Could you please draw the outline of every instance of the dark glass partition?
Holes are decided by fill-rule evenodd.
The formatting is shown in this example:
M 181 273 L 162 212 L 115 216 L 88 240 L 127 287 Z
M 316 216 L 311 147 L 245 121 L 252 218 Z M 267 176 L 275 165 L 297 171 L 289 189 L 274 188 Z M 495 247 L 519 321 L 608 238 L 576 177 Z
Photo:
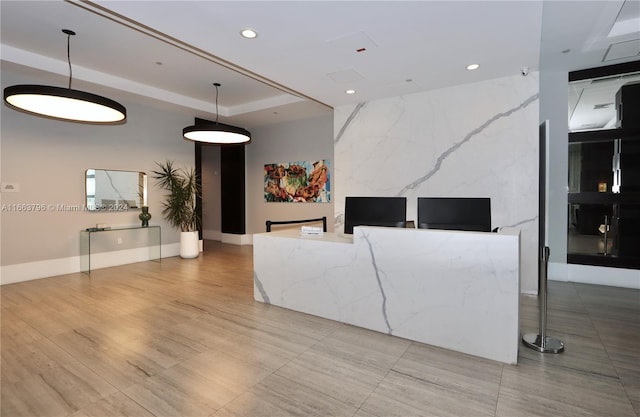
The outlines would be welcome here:
M 569 186 L 568 201 L 567 262 L 572 263 L 640 269 L 640 117 L 640 60 L 626 63 L 593 68 L 569 73 L 569 103 L 570 109 L 569 132 L 568 173 Z M 584 109 L 589 109 L 589 119 L 582 117 Z
M 631 268 L 640 268 L 640 132 L 630 129 L 608 130 L 570 133 L 568 173 L 569 186 L 568 203 L 568 233 L 567 262 L 572 263 Z

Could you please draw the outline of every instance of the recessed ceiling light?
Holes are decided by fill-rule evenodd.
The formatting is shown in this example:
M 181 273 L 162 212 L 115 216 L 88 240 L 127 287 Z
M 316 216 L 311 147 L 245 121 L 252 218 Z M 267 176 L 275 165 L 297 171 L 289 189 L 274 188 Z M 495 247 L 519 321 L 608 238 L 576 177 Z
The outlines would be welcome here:
M 471 64 L 467 66 L 466 69 L 470 71 L 478 69 L 480 65 L 478 64 Z
M 258 35 L 256 31 L 252 29 L 248 28 L 244 29 L 239 33 L 243 36 L 243 37 L 249 39 L 253 39 L 257 37 Z
M 345 93 L 351 95 L 356 93 L 356 91 L 352 89 L 349 89 L 345 91 Z

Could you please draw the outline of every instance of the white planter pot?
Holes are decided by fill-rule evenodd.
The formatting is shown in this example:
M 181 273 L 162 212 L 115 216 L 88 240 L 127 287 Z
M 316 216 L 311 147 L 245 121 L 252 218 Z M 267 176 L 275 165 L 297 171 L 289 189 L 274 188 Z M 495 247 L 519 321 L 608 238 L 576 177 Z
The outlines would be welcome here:
M 180 239 L 180 258 L 197 258 L 200 252 L 198 231 L 191 232 L 181 232 Z

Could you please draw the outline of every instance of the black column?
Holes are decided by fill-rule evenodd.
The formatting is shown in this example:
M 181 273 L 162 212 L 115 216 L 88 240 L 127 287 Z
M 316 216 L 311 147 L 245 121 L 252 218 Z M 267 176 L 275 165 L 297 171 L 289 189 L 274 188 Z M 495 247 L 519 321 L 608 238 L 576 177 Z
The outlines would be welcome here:
M 198 230 L 199 234 L 199 239 L 202 240 L 203 238 L 202 209 L 202 143 L 198 142 L 195 142 L 195 163 L 196 181 L 198 189 L 201 190 L 201 194 L 196 197 L 196 211 L 198 219 L 199 226 Z
M 221 145 L 221 228 L 222 233 L 240 234 L 245 234 L 246 230 L 245 219 L 245 145 Z

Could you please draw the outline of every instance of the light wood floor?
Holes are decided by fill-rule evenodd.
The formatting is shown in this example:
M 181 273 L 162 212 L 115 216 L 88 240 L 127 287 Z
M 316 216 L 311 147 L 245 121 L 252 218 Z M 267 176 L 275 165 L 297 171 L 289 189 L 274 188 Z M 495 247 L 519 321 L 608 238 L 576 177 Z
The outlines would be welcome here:
M 640 411 L 640 291 L 589 285 L 550 282 L 548 334 L 563 339 L 567 351 L 559 355 L 543 355 L 522 347 L 518 366 L 505 365 L 255 302 L 252 295 L 252 248 L 206 241 L 204 255 L 195 260 L 167 259 L 96 270 L 89 276 L 75 274 L 1 286 L 1 416 L 177 416 L 354 416 L 358 417 L 407 416 L 637 416 Z M 537 332 L 537 298 L 522 296 L 521 331 Z

